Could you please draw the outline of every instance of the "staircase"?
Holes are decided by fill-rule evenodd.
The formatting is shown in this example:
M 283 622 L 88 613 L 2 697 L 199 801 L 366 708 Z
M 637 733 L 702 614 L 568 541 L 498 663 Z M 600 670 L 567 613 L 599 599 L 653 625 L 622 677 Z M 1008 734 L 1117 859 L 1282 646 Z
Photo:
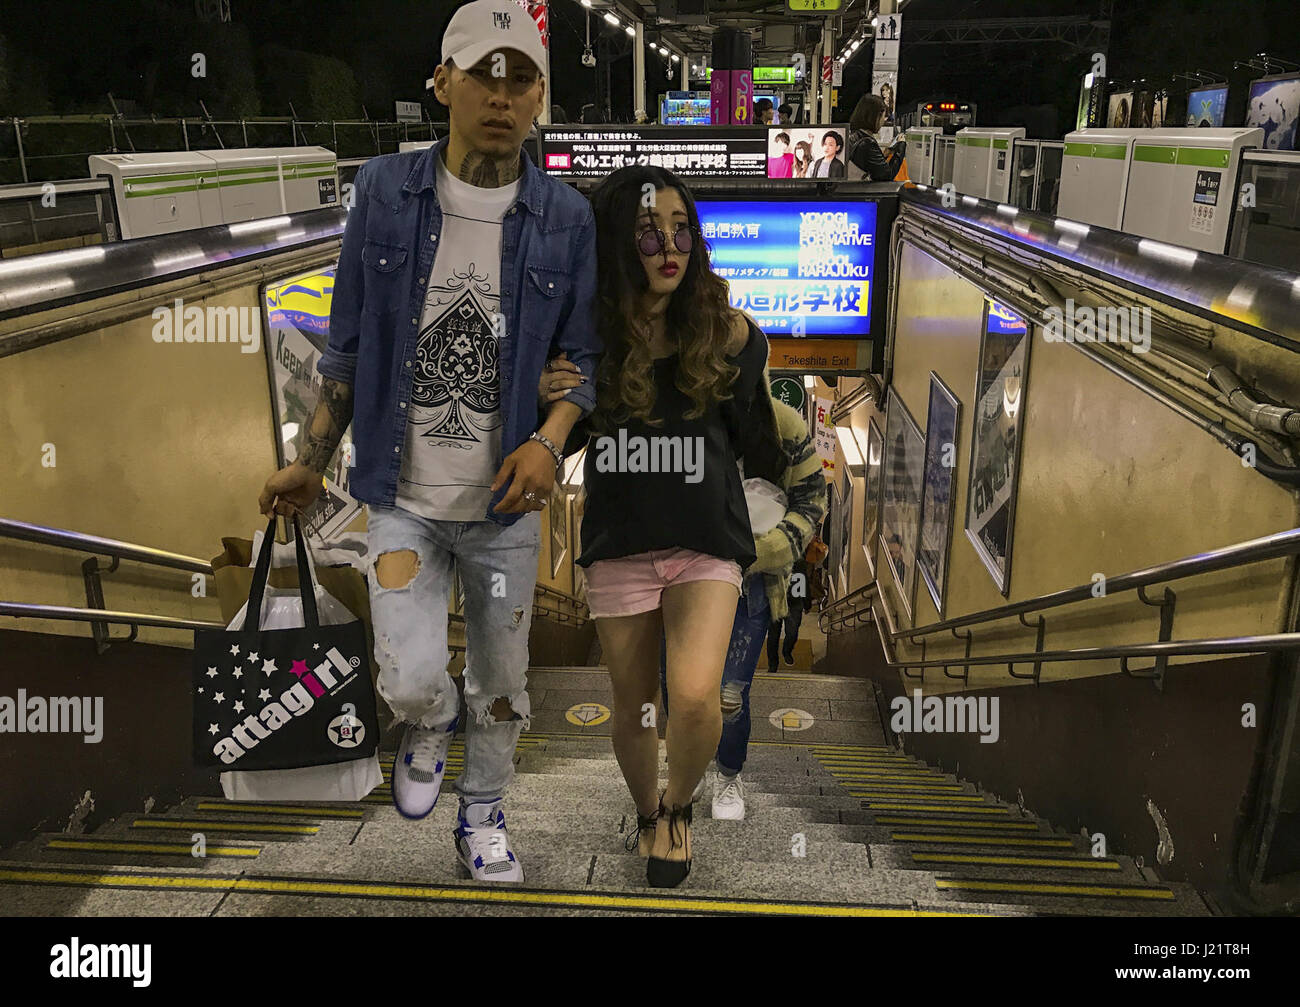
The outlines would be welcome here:
M 752 743 L 744 773 L 747 813 L 744 823 L 710 819 L 711 785 L 695 808 L 693 871 L 681 888 L 648 889 L 643 859 L 623 849 L 634 811 L 606 736 L 527 733 L 521 738 L 506 813 L 514 848 L 526 871 L 523 885 L 472 884 L 456 860 L 452 836 L 457 801 L 449 783 L 460 769 L 464 745 L 453 743 L 443 797 L 433 814 L 419 823 L 403 819 L 392 806 L 387 784 L 358 804 L 263 805 L 193 797 L 162 813 L 124 815 L 87 835 L 45 834 L 0 854 L 0 910 L 9 915 L 91 916 L 118 915 L 728 915 L 874 916 L 879 915 L 1211 915 L 1197 892 L 1187 885 L 1165 883 L 1127 857 L 1093 858 L 1082 837 L 1055 831 L 1045 822 L 888 747 L 845 744 Z M 191 856 L 194 833 L 205 836 L 207 857 Z M 382 758 L 387 778 L 393 757 Z

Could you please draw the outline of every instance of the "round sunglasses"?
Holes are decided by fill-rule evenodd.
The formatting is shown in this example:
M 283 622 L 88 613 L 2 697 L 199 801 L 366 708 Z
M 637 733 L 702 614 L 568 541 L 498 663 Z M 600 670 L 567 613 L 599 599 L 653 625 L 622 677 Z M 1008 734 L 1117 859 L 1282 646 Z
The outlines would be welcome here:
M 664 231 L 658 228 L 652 228 L 639 231 L 637 244 L 642 255 L 651 257 L 662 254 L 667 246 L 667 240 Z M 677 251 L 686 254 L 692 252 L 695 228 L 690 225 L 681 225 L 673 233 L 673 244 Z

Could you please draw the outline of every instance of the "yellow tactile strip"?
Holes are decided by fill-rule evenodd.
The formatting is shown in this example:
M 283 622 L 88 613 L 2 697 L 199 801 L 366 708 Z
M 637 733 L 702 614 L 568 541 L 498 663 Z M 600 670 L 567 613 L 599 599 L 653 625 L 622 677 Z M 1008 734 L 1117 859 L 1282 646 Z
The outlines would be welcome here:
M 572 892 L 499 886 L 489 888 L 303 879 L 288 877 L 256 877 L 206 876 L 47 869 L 38 870 L 1 868 L 0 884 L 50 885 L 120 889 L 227 892 L 233 894 L 274 895 L 382 899 L 409 902 L 457 903 L 505 907 L 525 907 L 727 915 L 754 915 L 824 917 L 918 917 L 995 915 L 952 911 L 907 909 L 900 907 L 691 897 Z
M 52 839 L 45 844 L 44 850 L 65 850 L 83 852 L 122 852 L 146 855 L 168 855 L 192 857 L 194 848 L 192 843 L 160 843 L 126 840 L 98 840 L 88 838 L 84 839 Z M 209 858 L 253 858 L 259 855 L 261 847 L 250 845 L 233 846 L 205 846 L 205 856 Z

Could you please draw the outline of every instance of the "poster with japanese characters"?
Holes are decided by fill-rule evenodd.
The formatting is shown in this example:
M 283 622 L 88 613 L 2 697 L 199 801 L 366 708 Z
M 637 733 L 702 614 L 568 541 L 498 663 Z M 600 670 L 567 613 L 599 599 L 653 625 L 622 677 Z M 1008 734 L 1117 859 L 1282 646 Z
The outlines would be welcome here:
M 761 126 L 701 126 L 632 126 L 543 128 L 540 133 L 542 166 L 547 174 L 562 179 L 601 178 L 629 165 L 654 165 L 688 177 L 741 178 L 767 178 L 768 128 Z
M 709 249 L 713 272 L 728 282 L 732 306 L 749 313 L 768 337 L 866 338 L 870 332 L 870 301 L 877 236 L 877 204 L 870 201 L 824 200 L 812 199 L 796 202 L 768 200 L 702 200 L 696 201 L 702 235 Z

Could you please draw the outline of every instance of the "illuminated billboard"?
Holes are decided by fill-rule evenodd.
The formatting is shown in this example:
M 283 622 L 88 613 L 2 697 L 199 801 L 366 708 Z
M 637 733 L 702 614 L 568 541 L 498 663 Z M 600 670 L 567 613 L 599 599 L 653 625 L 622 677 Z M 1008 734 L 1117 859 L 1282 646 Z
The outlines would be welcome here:
M 876 266 L 878 207 L 876 202 L 809 199 L 796 202 L 783 201 L 698 199 L 697 206 L 704 239 L 710 247 L 713 271 L 729 283 L 732 305 L 750 314 L 769 337 L 824 337 L 863 338 L 870 336 L 870 315 Z

